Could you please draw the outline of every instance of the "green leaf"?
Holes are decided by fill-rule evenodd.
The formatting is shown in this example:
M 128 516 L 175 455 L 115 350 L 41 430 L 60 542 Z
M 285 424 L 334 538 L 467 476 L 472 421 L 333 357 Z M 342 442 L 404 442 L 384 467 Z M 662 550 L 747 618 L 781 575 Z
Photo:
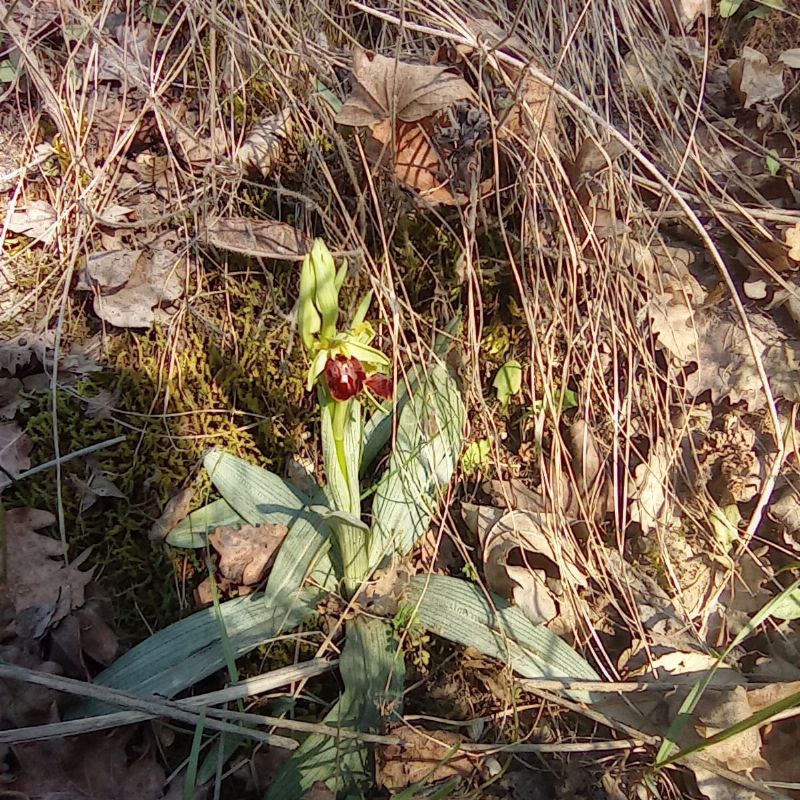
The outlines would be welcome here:
M 515 359 L 511 359 L 506 362 L 498 371 L 493 382 L 493 388 L 495 389 L 497 398 L 503 407 L 507 406 L 511 398 L 520 392 L 522 377 L 522 367 L 519 361 Z
M 124 654 L 93 681 L 103 686 L 133 691 L 143 695 L 151 694 L 172 697 L 225 666 L 226 662 L 217 610 L 212 607 L 204 609 L 161 630 Z M 292 595 L 284 595 L 282 604 L 277 597 L 267 603 L 263 594 L 226 601 L 218 606 L 231 649 L 237 657 L 247 653 L 283 632 L 291 630 L 312 617 L 321 595 L 316 589 L 304 589 Z M 111 711 L 109 705 L 90 701 L 80 705 L 72 716 L 86 716 Z
M 780 162 L 778 153 L 775 149 L 771 149 L 766 157 L 766 164 L 769 174 L 773 177 L 777 175 L 780 169 Z
M 316 91 L 331 107 L 334 114 L 338 114 L 342 107 L 342 103 L 329 87 L 328 87 L 318 79 L 316 81 Z
M 361 418 L 361 405 L 355 398 L 344 403 L 331 399 L 324 389 L 320 388 L 322 448 L 328 485 L 334 508 L 360 517 L 360 497 L 359 468 L 361 461 L 363 438 L 363 428 Z M 337 437 L 337 426 L 342 428 Z
M 173 547 L 190 548 L 202 548 L 208 545 L 208 534 L 218 527 L 225 526 L 239 527 L 247 523 L 230 505 L 224 498 L 220 498 L 192 512 L 169 532 L 165 541 Z
M 722 18 L 728 18 L 734 15 L 739 9 L 743 2 L 743 0 L 720 0 L 719 13 Z
M 800 619 L 800 587 L 793 590 L 782 592 L 778 601 L 772 609 L 771 616 L 777 619 L 790 621 L 791 620 Z
M 425 377 L 429 367 L 412 366 L 397 386 L 394 407 L 377 409 L 371 416 L 364 428 L 364 443 L 361 468 L 362 473 L 370 467 L 377 456 L 391 437 L 394 417 L 399 417 L 408 399 L 409 392 L 413 395 L 420 383 Z M 461 327 L 461 317 L 454 317 L 436 337 L 433 348 L 433 356 L 437 359 L 444 359 L 459 334 Z
M 470 476 L 480 469 L 485 471 L 488 468 L 491 451 L 491 439 L 485 438 L 471 443 L 467 448 L 462 456 L 461 463 L 462 471 L 465 476 Z
M 369 560 L 371 570 L 390 560 L 393 554 L 406 555 L 426 531 L 431 517 L 452 477 L 463 442 L 465 411 L 456 383 L 444 367 L 434 366 L 405 405 L 401 413 L 394 447 L 387 470 L 376 488 L 373 504 L 373 521 Z
M 0 83 L 11 83 L 17 80 L 20 74 L 21 74 L 16 65 L 10 59 L 6 59 L 0 62 Z
M 405 673 L 402 653 L 389 625 L 381 620 L 360 615 L 347 624 L 345 645 L 340 661 L 340 668 L 345 688 L 343 695 L 323 721 L 326 725 L 365 732 L 380 731 L 391 714 L 401 714 Z M 272 783 L 266 795 L 266 800 L 301 800 L 316 781 L 323 781 L 334 792 L 357 786 L 366 788 L 372 784 L 372 765 L 368 746 L 356 739 L 342 738 L 312 734 L 296 751 Z
M 598 674 L 575 650 L 545 627 L 531 623 L 520 610 L 498 596 L 485 593 L 476 585 L 451 577 L 421 574 L 413 577 L 406 591 L 406 601 L 416 607 L 420 623 L 434 634 L 466 646 L 473 647 L 499 660 L 521 675 L 528 678 L 559 678 L 569 680 L 599 680 Z M 570 691 L 569 696 L 579 701 L 589 702 L 588 692 Z
M 204 465 L 213 483 L 228 503 L 245 520 L 252 525 L 263 524 L 289 524 L 307 504 L 308 499 L 277 475 L 220 450 L 211 450 L 204 457 Z

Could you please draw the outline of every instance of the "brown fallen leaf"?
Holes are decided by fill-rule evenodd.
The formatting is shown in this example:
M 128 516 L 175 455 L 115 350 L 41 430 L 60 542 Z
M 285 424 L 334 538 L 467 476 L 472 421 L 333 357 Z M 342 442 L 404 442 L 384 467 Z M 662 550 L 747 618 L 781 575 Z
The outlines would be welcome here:
M 56 519 L 50 512 L 26 508 L 6 510 L 5 518 L 7 549 L 7 588 L 16 613 L 14 626 L 18 636 L 37 638 L 48 628 L 84 603 L 84 591 L 92 576 L 92 570 L 84 571 L 78 569 L 88 556 L 88 550 L 71 562 L 66 562 L 62 542 L 38 533 L 38 529 L 52 525 Z
M 785 91 L 783 73 L 784 65 L 780 63 L 770 65 L 767 57 L 755 49 L 744 46 L 741 57 L 729 67 L 729 75 L 731 84 L 739 95 L 746 110 L 758 103 L 782 97 Z
M 372 126 L 371 132 L 374 143 L 369 149 L 371 155 L 378 156 L 383 153 L 387 153 L 392 164 L 395 176 L 401 184 L 415 191 L 429 203 L 441 203 L 447 205 L 453 205 L 463 199 L 455 196 L 444 176 L 445 167 L 437 149 L 434 145 L 429 131 L 424 123 L 399 123 L 393 128 L 391 121 L 386 120 Z
M 11 214 L 6 217 L 5 223 L 11 232 L 24 235 L 48 245 L 54 240 L 57 230 L 57 213 L 51 204 L 44 200 L 35 200 L 23 205 L 17 206 Z
M 554 92 L 551 86 L 533 76 L 525 69 L 521 70 L 508 64 L 500 62 L 499 66 L 509 84 L 514 88 L 511 96 L 502 98 L 501 104 L 497 109 L 497 137 L 502 140 L 521 139 L 531 146 L 540 144 L 540 140 L 547 140 L 553 145 L 557 144 L 558 131 Z M 486 18 L 467 19 L 466 26 L 475 37 L 490 47 L 497 47 L 502 52 L 521 58 L 531 66 L 546 74 L 548 70 L 535 60 L 530 49 L 520 36 L 510 34 L 491 20 Z M 461 53 L 475 52 L 470 48 L 459 47 Z M 544 148 L 537 148 L 541 153 Z
M 567 583 L 574 587 L 586 586 L 586 577 L 576 563 L 576 554 L 572 549 L 569 538 L 560 535 L 565 520 L 562 514 L 528 511 L 512 511 L 505 513 L 493 507 L 462 504 L 462 514 L 466 523 L 477 536 L 482 548 L 482 558 L 487 584 L 492 591 L 512 601 L 536 624 L 543 624 L 555 619 L 559 612 L 563 584 Z
M 397 120 L 405 122 L 415 122 L 434 115 L 457 101 L 474 97 L 474 91 L 461 77 L 448 71 L 448 67 L 411 64 L 387 57 L 356 47 L 352 57 L 352 69 L 354 85 L 350 95 L 336 116 L 336 123 L 352 126 L 370 126 L 385 120 Z
M 262 524 L 260 525 L 244 525 L 240 528 L 225 526 L 218 528 L 209 535 L 209 542 L 220 555 L 219 571 L 224 577 L 238 585 L 250 586 L 259 583 L 264 577 L 288 531 L 287 526 Z
M 31 467 L 30 455 L 32 444 L 28 436 L 17 424 L 13 423 L 0 423 L 0 492 L 11 484 L 13 479 L 20 473 Z
M 194 489 L 191 485 L 169 499 L 161 515 L 152 525 L 149 532 L 150 541 L 162 541 L 174 527 L 188 515 L 193 497 Z
M 474 770 L 473 759 L 463 753 L 453 752 L 465 740 L 461 735 L 448 731 L 429 731 L 402 726 L 392 730 L 391 734 L 400 738 L 401 744 L 378 747 L 376 753 L 376 783 L 384 788 L 395 791 L 423 781 L 429 785 L 451 777 L 468 778 Z
M 234 158 L 245 167 L 257 171 L 265 178 L 272 172 L 283 153 L 284 147 L 292 134 L 294 126 L 290 109 L 286 108 L 263 119 L 251 130 L 243 144 L 236 152 Z
M 4 419 L 9 420 L 13 418 L 19 408 L 24 402 L 20 396 L 20 392 L 23 387 L 22 382 L 16 378 L 11 377 L 9 378 L 0 378 L 0 419 Z
M 674 28 L 679 31 L 685 31 L 689 29 L 701 15 L 707 17 L 711 15 L 711 5 L 710 0 L 660 0 L 669 21 Z
M 240 253 L 250 256 L 280 260 L 302 260 L 310 251 L 313 242 L 309 236 L 291 225 L 271 219 L 257 219 L 245 217 L 229 217 L 217 219 L 206 227 L 206 236 L 209 244 L 222 249 Z
M 62 739 L 11 745 L 18 767 L 18 774 L 13 785 L 15 792 L 30 798 L 69 798 L 75 800 L 160 800 L 166 776 L 156 757 L 158 749 L 151 746 L 135 748 L 134 738 L 138 730 L 134 725 L 112 731 L 71 737 Z M 130 756 L 138 750 L 142 755 Z
M 122 250 L 94 253 L 89 256 L 79 276 L 78 289 L 95 291 L 93 310 L 103 320 L 119 327 L 148 327 L 159 319 L 157 309 L 163 304 L 172 303 L 182 296 L 188 268 L 185 257 L 181 257 L 169 248 L 173 237 L 168 233 L 153 245 L 149 254 L 139 250 Z
M 0 729 L 24 727 L 30 725 L 45 724 L 58 721 L 56 706 L 59 695 L 55 690 L 34 684 L 5 678 L 0 683 Z M 56 675 L 61 673 L 61 667 L 54 662 L 42 660 L 41 643 L 35 640 L 9 637 L 0 646 L 0 662 Z
M 800 222 L 784 231 L 784 240 L 789 249 L 788 253 L 788 257 L 794 261 L 800 262 Z

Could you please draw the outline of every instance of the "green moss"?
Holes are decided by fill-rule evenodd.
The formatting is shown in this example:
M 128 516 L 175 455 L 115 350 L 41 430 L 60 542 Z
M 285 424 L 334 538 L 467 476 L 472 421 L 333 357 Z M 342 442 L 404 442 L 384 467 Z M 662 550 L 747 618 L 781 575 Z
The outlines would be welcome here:
M 118 628 L 125 639 L 135 641 L 181 616 L 185 611 L 178 599 L 192 589 L 182 584 L 195 568 L 180 553 L 150 542 L 147 533 L 169 497 L 196 478 L 202 454 L 214 445 L 281 472 L 286 454 L 297 450 L 312 411 L 312 400 L 304 391 L 305 366 L 298 347 L 290 357 L 291 328 L 281 313 L 292 275 L 288 271 L 268 289 L 260 275 L 215 273 L 207 277 L 203 293 L 179 326 L 115 334 L 107 340 L 110 370 L 92 375 L 57 396 L 58 448 L 63 455 L 124 433 L 127 441 L 94 454 L 99 469 L 125 494 L 125 499 L 105 497 L 81 512 L 82 488 L 91 475 L 86 459 L 77 459 L 62 466 L 62 491 L 68 542 L 73 558 L 89 546 L 100 582 L 114 594 Z M 53 459 L 53 416 L 48 392 L 33 392 L 19 420 L 33 443 L 32 464 Z M 57 512 L 55 470 L 47 471 L 17 485 L 3 498 L 8 507 L 28 505 Z M 115 396 L 113 418 L 97 420 L 87 417 L 85 400 L 102 389 L 110 390 Z M 200 478 L 194 504 L 207 502 L 210 487 Z

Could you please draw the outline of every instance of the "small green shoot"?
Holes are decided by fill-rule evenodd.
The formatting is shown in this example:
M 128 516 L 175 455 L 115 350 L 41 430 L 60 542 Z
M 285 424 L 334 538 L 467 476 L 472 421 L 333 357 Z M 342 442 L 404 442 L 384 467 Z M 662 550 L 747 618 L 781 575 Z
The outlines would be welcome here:
M 766 157 L 766 166 L 769 173 L 773 178 L 778 174 L 780 167 L 779 155 L 775 149 L 771 149 Z
M 462 470 L 464 475 L 468 477 L 473 475 L 479 470 L 485 472 L 488 468 L 490 463 L 491 443 L 491 439 L 484 438 L 471 443 L 465 451 L 462 457 Z
M 555 389 L 552 394 L 553 402 L 553 409 L 561 412 L 561 413 L 578 407 L 578 393 L 570 389 Z M 535 401 L 532 408 L 534 414 L 538 415 L 543 411 L 548 404 L 545 399 Z
M 522 367 L 519 361 L 515 359 L 510 359 L 499 369 L 493 383 L 497 398 L 503 408 L 507 408 L 511 398 L 515 396 L 520 392 L 522 379 Z
M 720 0 L 719 13 L 722 18 L 728 18 L 734 15 L 739 9 L 743 2 L 743 0 Z
M 739 536 L 738 525 L 741 520 L 741 514 L 736 504 L 730 504 L 723 508 L 717 507 L 712 511 L 709 519 L 714 533 L 714 537 L 719 545 L 723 553 L 728 553 L 734 543 L 738 542 Z

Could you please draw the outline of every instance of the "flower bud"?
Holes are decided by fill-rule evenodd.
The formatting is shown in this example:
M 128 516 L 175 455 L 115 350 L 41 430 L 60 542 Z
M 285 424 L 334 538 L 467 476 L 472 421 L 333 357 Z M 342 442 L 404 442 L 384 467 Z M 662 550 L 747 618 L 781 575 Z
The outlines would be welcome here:
M 318 238 L 314 242 L 310 256 L 314 271 L 316 285 L 315 292 L 316 307 L 321 317 L 321 333 L 324 338 L 331 339 L 335 338 L 339 312 L 338 301 L 338 290 L 336 286 L 336 272 L 333 258 L 323 240 Z

